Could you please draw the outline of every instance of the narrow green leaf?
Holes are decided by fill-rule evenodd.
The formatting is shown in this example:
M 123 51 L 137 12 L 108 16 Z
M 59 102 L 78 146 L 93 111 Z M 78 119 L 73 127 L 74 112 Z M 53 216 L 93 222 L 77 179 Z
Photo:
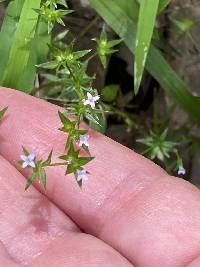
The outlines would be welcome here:
M 99 123 L 97 124 L 96 122 L 92 121 L 91 120 L 89 124 L 92 129 L 101 133 L 105 133 L 107 128 L 107 122 L 104 112 L 102 111 L 101 113 L 97 114 Z
M 171 67 L 168 63 L 164 58 L 158 49 L 151 45 L 148 56 L 146 66 L 147 69 L 154 78 L 160 83 L 161 87 L 165 90 L 167 94 L 171 96 L 177 104 L 185 110 L 192 118 L 197 120 L 200 124 L 200 100 L 192 95 L 185 84 Z M 128 15 L 127 9 L 122 8 L 123 6 L 119 4 L 123 2 L 120 0 L 90 0 L 90 3 L 103 18 L 107 23 L 124 41 L 129 48 L 134 54 L 135 50 L 135 40 L 136 26 L 135 22 L 133 18 Z M 133 3 L 135 0 L 123 0 L 124 5 L 129 2 Z
M 79 166 L 80 167 L 87 164 L 88 163 L 95 158 L 93 157 L 82 157 L 78 158 L 77 162 Z
M 58 159 L 67 160 L 68 160 L 68 156 L 67 155 L 63 155 L 58 157 L 60 158 Z
M 50 165 L 52 160 L 53 148 L 50 152 L 46 161 L 44 161 L 42 166 L 44 167 Z
M 26 186 L 25 187 L 25 191 L 32 185 L 36 176 L 36 175 L 37 174 L 33 173 L 29 175 Z
M 61 5 L 62 5 L 67 8 L 68 6 L 65 0 L 58 0 L 57 3 Z
M 7 61 L 8 61 L 10 49 L 13 43 L 14 39 L 15 32 L 17 28 L 18 22 L 23 5 L 24 0 L 19 0 L 17 1 L 12 1 L 8 6 L 5 12 L 5 14 L 0 33 L 0 53 L 1 57 L 0 64 L 0 76 L 1 86 L 2 84 L 2 79 L 4 71 L 5 70 Z
M 175 31 L 179 34 L 184 34 L 190 31 L 194 26 L 196 22 L 194 19 L 190 18 L 185 18 L 181 20 L 177 20 L 173 18 L 171 18 L 172 23 L 173 22 L 175 27 Z
M 57 68 L 58 64 L 56 61 L 51 61 L 43 63 L 42 63 L 38 65 L 35 65 L 39 68 L 49 69 L 53 69 Z
M 88 112 L 84 114 L 86 115 L 85 116 L 89 121 L 91 125 L 91 123 L 99 125 L 101 127 L 102 127 L 100 123 L 99 118 L 96 114 L 92 114 Z
M 39 180 L 42 182 L 42 186 L 43 184 L 45 191 L 46 189 L 46 173 L 44 169 L 42 168 L 39 173 L 38 176 Z
M 22 77 L 18 77 L 16 81 L 18 85 L 18 89 L 19 89 L 25 92 L 30 93 L 33 88 L 36 74 L 36 69 L 35 65 L 40 63 L 44 61 L 47 55 L 49 49 L 47 44 L 50 40 L 50 36 L 47 35 L 47 26 L 44 22 L 39 22 L 37 30 L 34 37 L 30 43 L 30 54 L 28 62 L 24 70 Z M 3 85 L 3 81 L 4 73 L 6 70 L 11 50 L 16 40 L 16 32 L 19 24 L 20 16 L 24 4 L 24 0 L 15 0 L 10 2 L 6 10 L 0 33 L 0 53 L 1 57 L 0 64 L 0 84 Z M 20 63 L 18 57 L 13 63 L 17 68 Z
M 67 167 L 67 169 L 65 175 L 73 173 L 77 170 L 77 165 L 71 164 L 70 163 Z
M 59 117 L 63 125 L 63 127 L 58 129 L 61 131 L 68 132 L 74 128 L 75 124 L 75 123 L 69 120 L 62 112 L 58 111 Z
M 73 54 L 75 58 L 75 59 L 79 59 L 83 57 L 92 51 L 91 50 L 90 48 L 89 50 L 85 50 L 74 52 Z
M 147 56 L 151 41 L 153 33 L 159 2 L 159 0 L 142 0 L 141 2 L 139 14 L 139 18 L 137 30 L 136 41 L 135 57 L 134 72 L 134 89 L 136 95 L 138 93 L 143 74 Z
M 18 21 L 16 32 L 14 33 L 14 37 L 12 45 L 9 54 L 9 56 L 5 70 L 2 81 L 1 83 L 5 86 L 17 89 L 23 90 L 23 88 L 20 88 L 20 81 L 24 74 L 24 72 L 28 63 L 31 51 L 33 38 L 34 38 L 37 27 L 38 14 L 32 8 L 39 8 L 41 0 L 25 0 L 23 5 L 20 16 L 19 23 Z

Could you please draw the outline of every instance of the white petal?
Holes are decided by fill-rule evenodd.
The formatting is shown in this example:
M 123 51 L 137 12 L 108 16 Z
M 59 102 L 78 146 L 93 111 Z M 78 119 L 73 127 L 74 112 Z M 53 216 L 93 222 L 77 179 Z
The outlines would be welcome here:
M 89 135 L 84 135 L 86 140 L 89 140 Z
M 83 135 L 81 135 L 80 138 L 80 142 L 83 142 L 85 140 L 85 136 Z
M 33 161 L 35 159 L 35 155 L 34 154 L 30 154 L 28 157 L 29 161 Z
M 32 162 L 29 162 L 29 166 L 33 168 L 35 168 L 35 166 L 36 166 L 34 161 L 30 161 Z
M 84 105 L 86 105 L 90 104 L 90 102 L 87 98 L 87 100 L 84 100 Z
M 100 98 L 100 96 L 97 96 L 93 97 L 94 102 L 95 101 L 98 101 Z
M 81 175 L 83 176 L 87 174 L 87 171 L 84 169 L 81 170 Z
M 90 98 L 93 96 L 88 92 L 87 93 L 87 97 Z
M 178 175 L 185 175 L 186 171 L 184 167 L 180 166 L 178 170 Z
M 26 161 L 27 161 L 28 157 L 24 155 L 22 155 L 20 156 L 21 160 Z
M 22 168 L 26 168 L 28 165 L 29 164 L 25 161 L 24 163 L 23 161 Z
M 89 142 L 87 140 L 85 143 L 85 146 L 89 147 Z
M 82 180 L 82 177 L 81 176 L 77 176 L 76 180 L 78 181 L 78 182 Z
M 95 109 L 95 102 L 91 102 L 90 105 L 92 109 Z

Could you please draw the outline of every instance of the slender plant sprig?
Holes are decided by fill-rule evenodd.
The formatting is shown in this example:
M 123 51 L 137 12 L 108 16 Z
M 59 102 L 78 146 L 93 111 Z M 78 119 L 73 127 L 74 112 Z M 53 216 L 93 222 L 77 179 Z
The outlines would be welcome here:
M 112 40 L 108 40 L 107 34 L 105 30 L 105 27 L 103 27 L 103 28 L 98 39 L 94 38 L 93 40 L 97 43 L 97 53 L 104 68 L 106 67 L 107 63 L 107 57 L 112 54 L 116 52 L 118 50 L 114 48 L 115 46 L 122 42 L 122 39 Z
M 67 139 L 65 147 L 66 153 L 59 157 L 63 162 L 52 163 L 52 155 L 53 151 L 50 152 L 46 160 L 41 159 L 37 160 L 35 155 L 31 153 L 23 146 L 23 155 L 21 155 L 21 159 L 17 161 L 23 169 L 28 168 L 32 169 L 32 172 L 29 174 L 27 183 L 25 189 L 26 190 L 30 187 L 37 178 L 42 185 L 46 191 L 46 174 L 45 167 L 65 166 L 67 167 L 65 175 L 73 173 L 78 184 L 81 188 L 84 180 L 88 180 L 87 175 L 89 172 L 82 167 L 93 159 L 90 155 L 88 147 L 89 147 L 89 135 L 87 135 L 87 130 L 83 130 L 79 129 L 80 121 L 78 116 L 75 121 L 70 121 L 63 113 L 59 111 L 59 116 L 61 121 L 63 125 L 59 130 L 67 133 Z M 84 157 L 80 155 L 80 148 L 76 150 L 74 143 L 85 150 L 89 155 Z
M 23 149 L 23 155 L 21 155 L 21 159 L 17 161 L 22 167 L 23 169 L 28 168 L 32 168 L 32 172 L 30 173 L 28 177 L 26 187 L 25 185 L 25 190 L 27 190 L 34 181 L 37 178 L 42 185 L 43 185 L 45 190 L 46 190 L 46 176 L 45 167 L 51 166 L 52 150 L 49 154 L 48 157 L 45 161 L 41 159 L 40 160 L 36 160 L 36 156 L 28 151 L 24 146 Z
M 60 44 L 61 42 L 52 44 L 51 49 L 52 60 L 46 63 L 41 64 L 38 67 L 55 71 L 55 74 L 47 74 L 52 79 L 53 76 L 55 81 L 62 81 L 66 86 L 73 93 L 72 98 L 77 100 L 77 102 L 73 102 L 71 108 L 71 112 L 74 116 L 73 120 L 68 119 L 69 112 L 64 113 L 60 112 L 58 113 L 62 126 L 59 130 L 66 133 L 67 137 L 65 147 L 65 154 L 58 157 L 65 162 L 62 164 L 67 166 L 65 174 L 74 173 L 75 178 L 80 187 L 82 186 L 82 182 L 87 179 L 87 175 L 89 172 L 83 167 L 94 158 L 90 156 L 89 147 L 89 136 L 87 130 L 80 129 L 80 125 L 83 118 L 87 118 L 89 120 L 99 120 L 95 113 L 99 110 L 96 107 L 96 103 L 100 97 L 96 94 L 96 90 L 91 88 L 91 80 L 86 73 L 88 60 L 82 62 L 81 59 L 90 53 L 91 50 L 73 51 L 73 44 L 68 45 Z M 80 148 L 76 149 L 77 145 L 83 149 L 88 155 L 86 156 L 80 156 Z M 31 175 L 30 178 L 31 183 L 36 176 Z
M 177 169 L 178 175 L 185 175 L 186 171 L 183 166 L 183 162 L 182 159 L 179 154 L 178 149 L 178 143 L 173 141 L 168 140 L 168 129 L 166 129 L 162 132 L 154 132 L 151 130 L 149 134 L 146 138 L 139 139 L 136 141 L 143 144 L 148 147 L 142 152 L 143 155 L 147 155 L 151 160 L 155 160 L 156 159 L 165 164 L 166 168 L 166 169 L 176 171 Z M 173 158 L 174 155 L 176 158 L 176 162 L 172 162 L 174 163 L 170 165 L 172 166 L 168 166 L 167 161 L 169 158 Z
M 18 162 L 22 168 L 27 168 L 32 169 L 25 189 L 28 189 L 36 179 L 43 185 L 46 190 L 46 168 L 56 166 L 66 166 L 65 176 L 73 173 L 79 186 L 82 187 L 83 181 L 87 180 L 89 172 L 84 166 L 94 158 L 90 155 L 89 146 L 89 137 L 88 130 L 81 128 L 81 122 L 85 119 L 96 124 L 100 125 L 99 114 L 102 113 L 102 106 L 98 103 L 100 99 L 96 89 L 92 87 L 92 83 L 94 76 L 90 77 L 87 73 L 87 69 L 88 63 L 97 53 L 91 50 L 84 50 L 76 51 L 75 47 L 76 41 L 67 44 L 63 41 L 68 31 L 64 31 L 53 38 L 50 47 L 50 61 L 41 64 L 36 67 L 43 69 L 48 71 L 42 74 L 46 79 L 56 86 L 60 86 L 61 89 L 57 96 L 61 99 L 67 99 L 68 103 L 66 111 L 58 113 L 62 126 L 58 129 L 66 134 L 65 150 L 64 154 L 59 156 L 60 162 L 52 163 L 52 150 L 49 154 L 46 160 L 36 158 L 36 156 L 23 147 L 23 154 Z M 64 4 L 65 1 L 48 0 L 44 2 L 38 12 L 47 24 L 50 32 L 56 22 L 62 24 L 60 20 L 62 15 L 69 14 L 70 11 L 64 14 L 57 9 L 57 4 L 61 4 L 67 8 Z M 108 41 L 104 29 L 100 36 L 97 49 L 106 61 L 106 56 L 115 52 L 113 47 L 118 44 L 121 40 Z M 70 114 L 74 117 L 69 118 Z

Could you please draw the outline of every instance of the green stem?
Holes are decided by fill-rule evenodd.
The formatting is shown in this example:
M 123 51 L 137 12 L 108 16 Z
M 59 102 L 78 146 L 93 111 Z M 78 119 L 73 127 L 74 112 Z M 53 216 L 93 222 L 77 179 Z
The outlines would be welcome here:
M 41 97 L 43 96 L 39 97 L 45 100 L 59 101 L 58 102 L 69 104 L 67 103 L 77 103 L 80 101 L 76 100 L 70 100 L 58 98 L 48 97 L 49 96 Z
M 154 93 L 153 108 L 153 127 L 154 131 L 157 131 L 158 121 L 158 114 L 157 103 L 157 99 Z
M 194 46 L 198 53 L 200 53 L 200 48 L 198 44 L 190 32 L 188 32 L 187 35 Z
M 96 16 L 86 27 L 82 30 L 74 40 L 74 41 L 72 42 L 77 43 L 77 41 L 83 37 L 93 26 L 95 26 L 99 18 L 99 16 Z
M 66 166 L 68 164 L 66 163 L 53 163 L 49 165 L 48 166 L 48 167 L 59 166 Z

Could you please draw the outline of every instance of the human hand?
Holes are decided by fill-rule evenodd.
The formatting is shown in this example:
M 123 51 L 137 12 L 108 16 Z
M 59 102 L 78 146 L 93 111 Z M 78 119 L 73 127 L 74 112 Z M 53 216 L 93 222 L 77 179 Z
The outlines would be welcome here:
M 44 194 L 42 187 L 35 183 L 37 190 L 32 187 L 24 193 L 25 177 L 29 174 L 25 170 L 21 175 L 17 170 L 16 160 L 20 157 L 22 144 L 39 157 L 46 156 L 53 146 L 55 157 L 63 152 L 63 145 L 65 141 L 65 136 L 57 130 L 60 126 L 59 119 L 57 113 L 58 107 L 16 91 L 3 88 L 0 91 L 0 108 L 8 105 L 9 109 L 0 127 L 0 183 L 0 267 L 28 266 L 33 267 L 80 267 L 127 267 L 131 266 L 142 267 L 200 267 L 200 261 L 200 198 L 199 189 L 179 178 L 171 177 L 155 164 L 130 150 L 97 133 L 90 131 L 90 150 L 95 159 L 87 165 L 91 174 L 88 181 L 84 184 L 82 190 L 78 187 L 72 176 L 64 176 L 65 170 L 61 166 L 52 168 L 47 170 L 47 190 Z

